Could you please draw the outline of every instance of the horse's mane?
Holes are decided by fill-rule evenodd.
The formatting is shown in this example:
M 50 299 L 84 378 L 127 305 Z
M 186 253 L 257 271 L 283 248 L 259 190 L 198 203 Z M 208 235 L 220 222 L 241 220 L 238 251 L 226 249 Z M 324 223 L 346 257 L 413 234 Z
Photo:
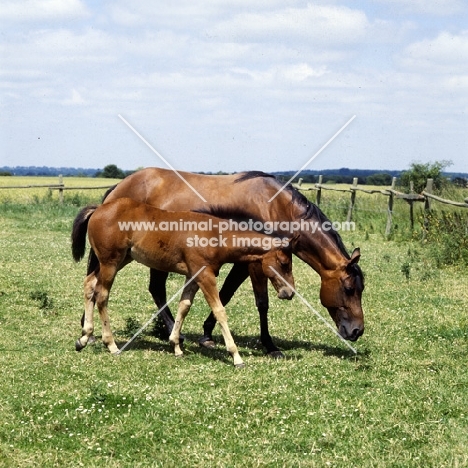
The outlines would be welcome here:
M 234 182 L 235 183 L 239 183 L 248 180 L 261 177 L 268 178 L 272 178 L 276 180 L 277 180 L 275 176 L 261 171 L 249 171 L 241 174 Z
M 290 183 L 282 190 L 291 194 L 291 204 L 296 204 L 302 207 L 304 211 L 301 219 L 308 220 L 310 219 L 317 220 L 321 225 L 325 222 L 330 222 L 326 215 L 320 210 L 320 208 L 309 200 L 294 187 Z M 250 171 L 242 174 L 240 177 L 236 179 L 234 183 L 237 183 L 257 178 L 266 178 L 273 179 L 278 185 L 278 189 L 282 186 L 281 183 L 274 175 L 265 173 L 261 171 Z M 336 230 L 331 229 L 327 231 L 322 231 L 324 234 L 330 236 L 334 242 L 339 248 L 343 255 L 348 259 L 351 259 L 346 249 L 340 236 Z
M 236 221 L 240 221 L 252 219 L 254 221 L 261 221 L 256 217 L 254 216 L 245 209 L 237 207 L 233 207 L 220 205 L 210 205 L 210 206 L 198 209 L 192 211 L 196 212 L 210 215 L 222 219 L 232 219 Z
M 109 195 L 117 186 L 117 184 L 113 186 L 108 189 L 107 190 L 102 198 L 101 202 L 103 203 Z
M 252 221 L 252 223 L 259 222 L 264 226 L 264 222 L 256 216 L 252 214 L 247 210 L 242 208 L 237 207 L 233 207 L 218 205 L 210 205 L 210 206 L 194 210 L 191 211 L 195 212 L 205 214 L 218 218 L 226 220 L 227 219 L 232 220 L 238 223 L 245 221 Z M 257 231 L 269 236 L 274 237 L 283 237 L 284 234 L 274 230 L 266 232 L 265 229 Z

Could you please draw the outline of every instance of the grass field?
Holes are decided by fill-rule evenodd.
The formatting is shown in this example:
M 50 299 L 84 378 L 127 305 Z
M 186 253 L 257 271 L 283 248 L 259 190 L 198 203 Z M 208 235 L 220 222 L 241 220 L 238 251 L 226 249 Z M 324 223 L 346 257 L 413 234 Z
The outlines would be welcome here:
M 70 254 L 70 230 L 74 216 L 87 201 L 98 201 L 103 192 L 66 193 L 63 206 L 42 190 L 35 197 L 12 190 L 0 195 L 0 258 L 0 467 L 100 466 L 113 467 L 457 467 L 468 466 L 468 360 L 467 269 L 459 265 L 436 269 L 425 245 L 400 235 L 387 242 L 381 236 L 386 214 L 361 216 L 356 231 L 342 234 L 347 247 L 361 246 L 361 264 L 367 278 L 363 299 L 366 322 L 365 334 L 355 345 L 359 353 L 355 356 L 296 298 L 289 302 L 276 299 L 272 290 L 270 315 L 271 333 L 288 358 L 277 361 L 266 358 L 258 342 L 258 319 L 250 286 L 245 283 L 228 306 L 229 324 L 247 367 L 236 370 L 225 352 L 218 329 L 215 336 L 221 344 L 215 351 L 201 350 L 196 343 L 208 309 L 200 292 L 183 328 L 187 339 L 184 359 L 175 359 L 168 344 L 146 331 L 120 357 L 113 357 L 98 343 L 76 354 L 73 342 L 79 337 L 82 308 L 82 285 L 87 263 L 74 264 Z M 133 263 L 118 274 L 110 299 L 111 322 L 120 346 L 156 311 L 147 290 L 148 270 Z M 319 278 L 310 268 L 295 258 L 294 270 L 297 290 L 326 317 L 318 299 Z M 168 298 L 182 286 L 182 277 L 170 276 Z M 406 230 L 407 206 L 401 205 L 400 231 Z M 75 179 L 78 185 L 104 183 L 95 179 Z M 4 177 L 0 184 L 19 179 Z M 369 205 L 376 214 L 381 206 Z
M 6 189 L 1 187 L 49 185 L 55 185 L 59 184 L 59 177 L 52 177 L 25 176 L 23 177 L 0 177 L 0 198 L 0 203 L 39 203 L 45 201 L 56 201 L 59 199 L 58 190 L 50 190 L 46 187 L 40 187 L 25 189 Z M 64 201 L 70 204 L 80 204 L 82 200 L 100 200 L 106 189 L 88 189 L 78 190 L 64 190 Z M 103 179 L 80 177 L 63 177 L 62 180 L 65 187 L 91 187 L 110 186 L 119 182 L 119 179 Z

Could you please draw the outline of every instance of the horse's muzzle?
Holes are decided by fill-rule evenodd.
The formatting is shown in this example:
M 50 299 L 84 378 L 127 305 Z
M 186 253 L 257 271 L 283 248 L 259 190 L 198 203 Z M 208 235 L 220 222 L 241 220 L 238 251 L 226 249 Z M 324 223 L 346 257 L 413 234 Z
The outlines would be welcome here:
M 358 327 L 354 328 L 349 334 L 345 327 L 341 326 L 343 327 L 340 327 L 340 335 L 347 340 L 354 342 L 358 340 L 359 337 L 363 335 L 364 331 L 364 327 L 360 328 Z
M 294 291 L 291 288 L 287 287 L 282 287 L 278 292 L 278 298 L 281 299 L 285 299 L 290 300 L 292 299 L 294 295 Z

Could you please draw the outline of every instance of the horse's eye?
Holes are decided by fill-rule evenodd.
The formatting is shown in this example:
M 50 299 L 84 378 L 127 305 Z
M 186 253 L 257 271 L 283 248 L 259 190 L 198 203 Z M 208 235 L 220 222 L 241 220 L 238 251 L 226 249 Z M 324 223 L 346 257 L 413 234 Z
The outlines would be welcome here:
M 355 291 L 355 289 L 350 287 L 344 287 L 346 295 L 350 296 L 354 295 Z

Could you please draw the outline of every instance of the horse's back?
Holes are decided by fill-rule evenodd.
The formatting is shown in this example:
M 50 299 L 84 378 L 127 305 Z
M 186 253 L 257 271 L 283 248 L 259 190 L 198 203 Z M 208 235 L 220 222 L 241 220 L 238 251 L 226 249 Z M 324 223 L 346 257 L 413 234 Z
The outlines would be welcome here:
M 270 176 L 241 179 L 244 174 L 220 175 L 207 175 L 180 171 L 178 174 L 171 170 L 156 168 L 145 168 L 127 177 L 111 191 L 106 199 L 105 203 L 119 198 L 126 197 L 155 206 L 161 209 L 177 211 L 189 211 L 205 208 L 210 205 L 217 205 L 239 207 L 250 207 L 254 210 L 261 206 L 265 209 L 269 209 L 271 205 L 268 201 L 278 190 L 279 185 L 276 179 Z

